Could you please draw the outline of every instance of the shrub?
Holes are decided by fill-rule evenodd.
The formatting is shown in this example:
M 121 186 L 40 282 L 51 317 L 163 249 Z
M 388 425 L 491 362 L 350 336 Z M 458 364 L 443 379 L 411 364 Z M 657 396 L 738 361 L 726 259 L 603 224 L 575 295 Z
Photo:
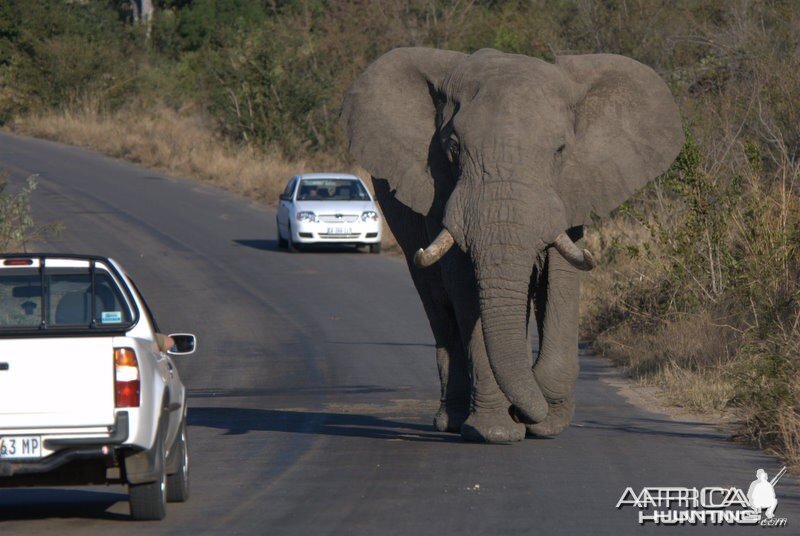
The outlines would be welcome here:
M 24 249 L 26 244 L 30 239 L 34 224 L 30 214 L 29 194 L 36 188 L 35 177 L 29 177 L 26 185 L 18 194 L 11 194 L 6 191 L 8 184 L 6 177 L 0 174 L 0 252 L 7 252 Z
M 108 2 L 64 2 L 60 0 L 32 0 L 28 2 L 4 2 L 0 4 L 0 122 L 6 122 L 16 115 L 60 106 L 109 105 L 119 104 L 126 94 L 127 87 L 135 73 L 136 41 L 137 31 L 122 23 L 116 10 L 110 8 Z

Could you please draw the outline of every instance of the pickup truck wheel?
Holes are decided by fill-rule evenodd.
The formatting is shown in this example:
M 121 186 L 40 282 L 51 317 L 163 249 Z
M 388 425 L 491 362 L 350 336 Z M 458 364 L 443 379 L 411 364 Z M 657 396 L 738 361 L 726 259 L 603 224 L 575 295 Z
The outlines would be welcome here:
M 160 478 L 154 482 L 142 484 L 129 484 L 129 497 L 131 517 L 136 520 L 160 520 L 164 518 L 166 514 L 167 480 L 165 469 L 166 462 L 164 454 L 163 443 L 159 437 L 159 452 L 156 454 L 161 457 L 160 463 L 161 469 Z
M 166 514 L 166 475 L 162 475 L 160 480 L 152 483 L 133 485 L 129 485 L 129 498 L 131 514 L 132 518 L 138 520 L 160 520 L 164 518 Z
M 185 421 L 181 427 L 179 436 L 176 440 L 175 448 L 177 449 L 175 455 L 179 457 L 179 465 L 176 473 L 167 476 L 167 480 L 166 497 L 168 502 L 185 502 L 189 497 L 189 459 L 188 436 Z

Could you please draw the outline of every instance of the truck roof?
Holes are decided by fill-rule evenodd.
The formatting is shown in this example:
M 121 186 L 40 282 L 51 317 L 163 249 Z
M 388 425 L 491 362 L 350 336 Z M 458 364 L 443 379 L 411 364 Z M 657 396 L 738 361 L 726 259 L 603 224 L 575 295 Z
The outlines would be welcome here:
M 111 261 L 109 257 L 85 254 L 63 253 L 37 252 L 38 253 L 27 252 L 29 253 L 0 253 L 0 259 L 11 259 L 15 258 L 32 259 L 39 259 L 43 258 L 47 259 L 51 258 L 79 260 Z
M 54 267 L 77 267 L 88 266 L 92 262 L 100 263 L 110 266 L 119 271 L 122 271 L 119 265 L 112 258 L 103 256 L 66 253 L 0 253 L 0 268 L 25 266 L 12 261 L 28 260 L 33 261 L 26 266 L 37 267 L 41 266 L 41 260 L 47 261 L 47 265 Z

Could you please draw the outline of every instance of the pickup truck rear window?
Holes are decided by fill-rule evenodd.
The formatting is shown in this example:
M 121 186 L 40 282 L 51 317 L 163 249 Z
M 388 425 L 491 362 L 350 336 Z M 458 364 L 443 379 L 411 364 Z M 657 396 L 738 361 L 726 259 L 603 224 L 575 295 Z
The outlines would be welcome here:
M 47 267 L 42 274 L 38 268 L 15 268 L 0 270 L 0 331 L 7 331 L 69 328 L 74 329 L 97 329 L 110 328 L 123 329 L 131 325 L 134 318 L 120 289 L 109 273 L 98 267 L 93 272 L 86 268 L 55 268 Z

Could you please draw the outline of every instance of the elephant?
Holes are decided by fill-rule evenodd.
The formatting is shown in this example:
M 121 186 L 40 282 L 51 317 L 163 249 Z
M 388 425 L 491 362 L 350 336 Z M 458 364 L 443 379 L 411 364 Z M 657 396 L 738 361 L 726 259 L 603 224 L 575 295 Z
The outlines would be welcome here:
M 370 174 L 381 209 L 402 250 L 434 336 L 441 387 L 440 407 L 433 421 L 437 430 L 460 433 L 467 442 L 513 442 L 528 436 L 553 437 L 568 427 L 576 411 L 574 390 L 579 372 L 578 347 L 579 272 L 595 267 L 594 256 L 581 246 L 584 226 L 608 214 L 669 168 L 683 146 L 684 134 L 678 108 L 666 84 L 652 69 L 630 58 L 613 54 L 559 55 L 554 63 L 486 48 L 470 54 L 453 51 L 416 47 L 392 49 L 368 66 L 345 94 L 339 119 L 351 154 Z M 538 354 L 532 351 L 531 323 L 534 319 L 539 341 Z

